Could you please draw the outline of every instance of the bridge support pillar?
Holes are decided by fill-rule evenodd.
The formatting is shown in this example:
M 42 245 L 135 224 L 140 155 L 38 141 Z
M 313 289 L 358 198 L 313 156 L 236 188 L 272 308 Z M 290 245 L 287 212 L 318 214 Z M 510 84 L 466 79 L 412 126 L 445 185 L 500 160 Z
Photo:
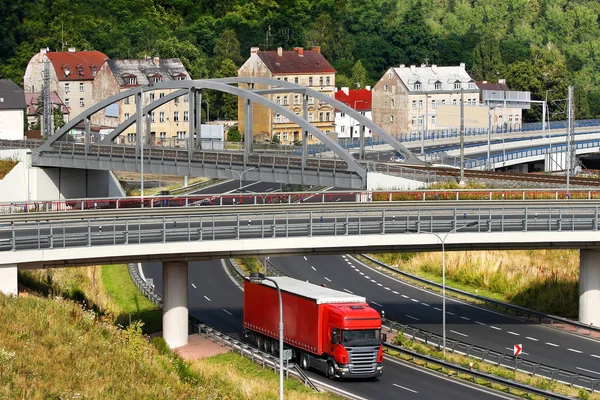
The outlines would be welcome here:
M 181 261 L 163 262 L 163 337 L 170 348 L 175 348 L 185 346 L 188 342 L 188 263 Z
M 600 309 L 598 306 L 600 303 L 600 250 L 592 250 L 580 249 L 580 267 L 579 290 L 579 321 L 586 324 L 592 324 L 596 326 L 600 325 Z
M 0 266 L 0 291 L 6 295 L 11 295 L 18 296 L 18 271 L 17 264 L 4 264 Z

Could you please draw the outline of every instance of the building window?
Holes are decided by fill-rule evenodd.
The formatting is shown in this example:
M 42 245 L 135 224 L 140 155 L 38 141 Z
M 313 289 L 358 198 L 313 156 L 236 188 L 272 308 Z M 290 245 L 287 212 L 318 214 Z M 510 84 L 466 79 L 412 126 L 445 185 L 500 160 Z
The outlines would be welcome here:
M 187 138 L 187 132 L 185 131 L 177 131 L 177 139 L 184 140 Z M 165 133 L 166 135 L 166 132 Z
M 85 105 L 85 103 L 84 98 L 80 98 L 79 102 L 80 106 L 80 107 L 84 107 Z
M 294 83 L 297 84 L 299 84 L 299 77 L 295 77 L 294 79 Z
M 452 100 L 452 104 L 455 105 L 457 105 L 457 99 L 456 98 Z
M 343 118 L 345 117 L 345 113 L 340 113 L 340 117 Z
M 330 121 L 330 112 L 326 112 L 326 121 Z
M 155 99 L 155 93 L 150 93 L 149 96 L 150 102 L 153 102 Z
M 390 115 L 390 123 L 394 123 L 394 115 Z
M 80 64 L 77 68 L 79 77 L 84 75 L 84 67 L 81 65 Z
M 326 77 L 326 85 L 329 86 L 331 85 L 331 79 L 330 77 Z
M 189 121 L 189 111 L 184 111 L 183 114 L 184 121 Z
M 341 128 L 341 132 L 344 133 L 345 131 L 345 126 L 342 125 Z
M 283 96 L 283 105 L 288 105 L 288 96 L 286 95 L 287 96 Z
M 276 98 L 276 102 L 277 104 L 281 104 L 281 96 L 277 96 Z
M 159 122 L 165 122 L 165 114 L 164 112 L 160 112 L 159 115 Z
M 314 98 L 309 96 L 308 99 L 308 104 L 310 105 L 314 104 Z
M 446 103 L 446 99 L 442 99 L 441 102 L 442 105 L 445 105 Z
M 469 89 L 475 89 L 475 82 L 469 82 Z
M 284 81 L 287 82 L 288 82 L 288 77 L 284 77 Z
M 308 86 L 313 86 L 313 77 L 309 77 L 309 82 Z
M 416 118 L 417 117 L 413 116 L 411 122 L 412 125 L 416 125 Z
M 431 121 L 434 126 L 436 123 L 436 115 L 432 115 L 434 116 L 431 116 Z
M 185 94 L 183 97 L 184 98 L 184 102 L 189 102 L 189 94 Z
M 124 113 L 124 119 L 126 120 L 130 118 L 130 113 Z
M 70 107 L 70 99 L 68 98 L 63 99 L 65 100 L 65 105 L 66 107 Z
M 421 90 L 421 84 L 420 82 L 416 82 L 414 85 L 414 90 L 416 91 Z
M 314 118 L 313 113 L 309 113 L 308 116 L 308 118 L 309 122 L 313 122 Z
M 154 123 L 155 121 L 155 112 L 151 112 L 150 117 L 151 115 L 151 122 Z
M 295 95 L 294 98 L 294 104 L 300 104 L 300 97 L 299 95 Z
M 391 104 L 390 102 L 391 108 L 394 108 L 395 104 L 395 103 L 394 99 L 391 99 Z
M 284 141 L 288 141 L 288 132 L 284 132 L 283 135 L 283 139 Z
M 158 83 L 162 81 L 162 77 L 160 75 L 156 75 L 151 78 L 151 83 Z
M 79 90 L 80 92 L 84 92 L 84 84 L 82 81 L 79 85 Z
M 388 85 L 386 83 L 384 86 L 384 90 L 386 93 L 388 89 Z
M 319 86 L 323 86 L 323 84 L 324 80 L 322 76 L 320 77 L 319 78 Z
M 433 100 L 431 101 L 432 109 L 436 109 L 437 107 L 437 105 L 436 100 Z
M 159 98 L 163 98 L 165 95 L 166 94 L 161 92 L 159 95 Z
M 65 93 L 70 93 L 70 85 L 69 83 L 65 83 L 64 90 L 65 88 Z
M 159 137 L 161 141 L 166 139 L 166 132 L 160 132 L 159 135 Z
M 454 89 L 460 89 L 461 87 L 461 86 L 460 82 L 455 82 L 454 85 Z
M 442 85 L 441 82 L 437 81 L 439 82 L 435 82 L 435 90 L 440 90 L 442 89 Z
M 412 100 L 412 109 L 415 110 L 416 110 L 417 106 L 416 100 Z
M 423 101 L 421 98 L 419 101 L 419 109 L 422 109 L 423 107 Z
M 319 122 L 323 122 L 323 116 L 324 118 L 323 112 L 320 112 L 319 115 Z
M 423 125 L 423 118 L 421 115 L 418 119 L 418 123 L 419 125 Z
M 135 141 L 135 133 L 128 133 L 127 136 L 127 141 L 130 143 Z
M 281 116 L 278 112 L 276 115 L 276 123 L 281 123 Z
M 124 99 L 124 104 L 130 104 L 130 97 L 128 97 Z
M 92 75 L 94 78 L 97 74 L 97 67 L 98 66 L 94 65 L 92 67 Z
M 177 111 L 175 111 L 173 116 L 174 118 L 174 122 L 179 122 L 179 112 Z

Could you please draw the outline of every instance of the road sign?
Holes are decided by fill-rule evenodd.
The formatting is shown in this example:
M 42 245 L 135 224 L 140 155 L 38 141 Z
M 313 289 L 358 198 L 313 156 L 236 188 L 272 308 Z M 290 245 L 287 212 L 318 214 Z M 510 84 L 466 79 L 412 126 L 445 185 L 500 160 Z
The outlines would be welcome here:
M 515 344 L 513 349 L 514 351 L 514 355 L 515 357 L 519 355 L 522 351 L 522 344 Z
M 293 354 L 291 349 L 284 349 L 283 352 L 283 359 L 287 361 L 289 361 L 291 359 Z

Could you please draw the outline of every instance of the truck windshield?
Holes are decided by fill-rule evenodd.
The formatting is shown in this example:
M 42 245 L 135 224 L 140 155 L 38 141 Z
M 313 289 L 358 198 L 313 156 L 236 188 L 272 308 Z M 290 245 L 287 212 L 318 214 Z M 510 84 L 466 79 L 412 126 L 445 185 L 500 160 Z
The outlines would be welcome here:
M 374 330 L 347 330 L 343 331 L 342 336 L 342 344 L 346 346 L 363 346 L 380 345 L 380 329 Z

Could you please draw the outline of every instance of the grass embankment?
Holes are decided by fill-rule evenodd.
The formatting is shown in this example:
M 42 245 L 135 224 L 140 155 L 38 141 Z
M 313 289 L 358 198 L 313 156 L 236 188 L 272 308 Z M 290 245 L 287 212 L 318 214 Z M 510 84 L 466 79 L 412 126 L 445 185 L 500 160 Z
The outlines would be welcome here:
M 0 179 L 2 179 L 18 164 L 18 160 L 8 159 L 0 159 Z
M 259 272 L 264 273 L 264 269 L 258 258 L 254 257 L 246 257 L 244 258 L 236 258 L 235 260 L 243 271 L 248 275 L 252 272 Z
M 492 251 L 446 252 L 446 281 L 447 285 L 473 293 L 551 314 L 577 319 L 578 311 L 579 253 L 575 250 L 540 250 L 518 251 Z M 381 261 L 400 270 L 440 283 L 442 279 L 442 270 L 441 253 L 397 253 L 371 255 Z

